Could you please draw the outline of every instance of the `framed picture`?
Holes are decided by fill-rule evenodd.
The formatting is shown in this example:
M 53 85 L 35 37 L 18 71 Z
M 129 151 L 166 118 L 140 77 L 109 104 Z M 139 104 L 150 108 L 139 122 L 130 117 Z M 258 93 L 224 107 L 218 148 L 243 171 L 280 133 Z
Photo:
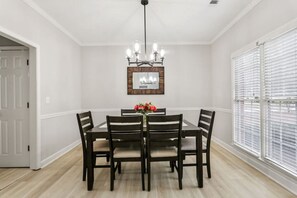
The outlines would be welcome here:
M 164 67 L 127 67 L 127 91 L 128 95 L 160 95 L 164 94 Z

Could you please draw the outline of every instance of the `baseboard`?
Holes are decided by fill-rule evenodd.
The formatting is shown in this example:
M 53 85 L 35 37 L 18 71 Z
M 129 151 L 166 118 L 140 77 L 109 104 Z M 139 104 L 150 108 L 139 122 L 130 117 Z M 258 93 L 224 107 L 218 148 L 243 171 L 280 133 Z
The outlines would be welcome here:
M 295 179 L 290 178 L 286 175 L 277 170 L 264 162 L 252 157 L 245 153 L 240 151 L 219 139 L 213 136 L 212 140 L 220 146 L 228 151 L 232 154 L 234 155 L 262 173 L 286 189 L 296 195 L 297 195 L 297 182 L 295 181 L 296 182 L 292 181 Z
M 41 161 L 41 168 L 43 168 L 47 166 L 56 160 L 60 157 L 72 150 L 74 148 L 81 143 L 81 140 L 80 139 L 76 141 L 60 150 L 47 158 Z

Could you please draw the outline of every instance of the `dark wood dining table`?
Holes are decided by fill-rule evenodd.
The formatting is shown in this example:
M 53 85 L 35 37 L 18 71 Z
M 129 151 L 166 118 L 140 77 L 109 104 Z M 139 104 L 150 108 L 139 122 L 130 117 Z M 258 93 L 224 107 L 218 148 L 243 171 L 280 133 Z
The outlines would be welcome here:
M 93 161 L 93 140 L 96 139 L 101 139 L 99 138 L 106 139 L 108 136 L 108 132 L 106 127 L 106 122 L 103 122 L 90 130 L 86 132 L 87 148 L 87 187 L 90 192 L 93 188 L 94 178 L 94 169 L 92 161 Z M 197 163 L 196 170 L 196 176 L 199 188 L 203 188 L 203 175 L 202 154 L 202 130 L 198 127 L 186 120 L 182 121 L 184 122 L 182 128 L 182 136 L 185 137 L 196 137 L 196 165 Z M 144 126 L 144 133 L 146 133 L 146 129 Z

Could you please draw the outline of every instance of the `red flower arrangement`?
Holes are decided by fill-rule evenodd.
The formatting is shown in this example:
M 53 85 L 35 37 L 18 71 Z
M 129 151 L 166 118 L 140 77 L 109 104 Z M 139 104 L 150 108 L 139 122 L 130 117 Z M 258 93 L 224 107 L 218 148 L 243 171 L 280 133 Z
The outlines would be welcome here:
M 155 106 L 150 102 L 148 103 L 140 103 L 136 105 L 135 104 L 134 110 L 139 113 L 144 114 L 144 115 L 148 113 L 155 112 L 157 110 L 156 106 Z

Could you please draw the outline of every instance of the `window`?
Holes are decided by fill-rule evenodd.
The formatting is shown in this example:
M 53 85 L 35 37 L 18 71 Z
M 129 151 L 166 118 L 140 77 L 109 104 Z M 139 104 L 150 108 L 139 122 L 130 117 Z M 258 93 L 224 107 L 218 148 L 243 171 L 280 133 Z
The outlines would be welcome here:
M 234 93 L 233 101 L 234 139 L 234 143 L 242 148 L 266 161 L 297 175 L 297 28 L 277 37 L 267 41 L 255 48 L 239 55 L 233 58 L 234 68 L 234 81 L 233 85 Z
M 297 29 L 285 34 L 264 44 L 264 55 L 263 53 L 264 61 L 263 65 L 264 67 L 264 104 L 265 108 L 264 112 L 265 146 L 266 144 L 265 158 L 297 174 L 297 113 L 296 109 L 297 103 Z
M 259 47 L 243 54 L 241 56 L 234 58 L 235 66 L 235 82 L 234 105 L 234 128 L 236 132 L 234 135 L 234 142 L 245 149 L 248 150 L 258 156 L 260 152 L 260 77 L 260 52 Z

